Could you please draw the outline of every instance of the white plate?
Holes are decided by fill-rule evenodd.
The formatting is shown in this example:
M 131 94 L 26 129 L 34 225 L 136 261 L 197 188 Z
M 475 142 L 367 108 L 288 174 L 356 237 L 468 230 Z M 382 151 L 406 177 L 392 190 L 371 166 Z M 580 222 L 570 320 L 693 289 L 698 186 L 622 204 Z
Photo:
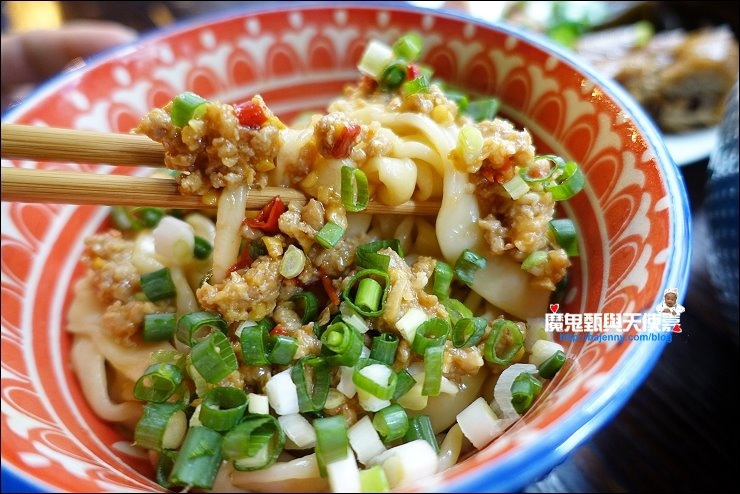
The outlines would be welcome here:
M 702 129 L 685 133 L 664 135 L 664 141 L 670 154 L 678 166 L 682 166 L 697 162 L 708 158 L 712 150 L 717 146 L 718 140 L 718 127 L 710 127 L 712 128 Z

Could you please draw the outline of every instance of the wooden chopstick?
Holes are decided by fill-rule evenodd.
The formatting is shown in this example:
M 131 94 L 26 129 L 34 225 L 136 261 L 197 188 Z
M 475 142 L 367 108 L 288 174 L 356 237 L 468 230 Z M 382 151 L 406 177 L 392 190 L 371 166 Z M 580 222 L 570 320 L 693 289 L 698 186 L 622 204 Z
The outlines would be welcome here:
M 1 128 L 2 154 L 3 158 L 47 161 L 85 163 L 102 163 L 118 165 L 163 167 L 164 153 L 162 145 L 143 135 L 116 133 L 110 133 L 3 123 Z
M 199 196 L 181 195 L 175 179 L 67 171 L 2 167 L 2 186 L 0 192 L 2 201 L 90 205 L 151 206 L 168 208 L 197 209 L 215 208 L 216 205 L 205 204 Z M 163 167 L 164 155 L 162 145 L 142 135 L 106 133 L 3 123 L 1 133 L 3 158 L 43 161 L 86 163 L 101 163 L 119 165 Z M 247 208 L 261 208 L 277 195 L 287 202 L 294 201 L 305 203 L 307 199 L 304 194 L 293 189 L 278 187 L 267 187 L 262 189 L 251 189 L 248 198 Z M 372 213 L 416 215 L 435 215 L 441 205 L 437 202 L 421 202 L 409 201 L 396 207 L 371 202 L 365 212 Z

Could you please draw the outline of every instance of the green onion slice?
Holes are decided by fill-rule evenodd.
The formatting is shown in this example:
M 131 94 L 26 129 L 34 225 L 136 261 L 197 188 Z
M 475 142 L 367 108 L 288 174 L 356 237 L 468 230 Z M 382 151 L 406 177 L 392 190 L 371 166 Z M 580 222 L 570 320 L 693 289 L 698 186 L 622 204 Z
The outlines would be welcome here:
M 327 249 L 333 248 L 337 244 L 344 234 L 344 228 L 329 220 L 316 234 L 315 239 L 321 246 Z
M 342 166 L 341 171 L 341 197 L 345 209 L 350 212 L 359 212 L 365 209 L 369 201 L 369 193 L 368 180 L 366 175 L 362 170 L 348 166 Z
M 242 354 L 242 358 L 245 364 L 250 365 L 269 365 L 270 363 L 267 355 L 268 351 L 269 339 L 268 324 L 255 324 L 250 321 L 243 321 L 237 329 L 240 339 Z
M 572 197 L 583 189 L 585 185 L 585 177 L 577 164 L 573 161 L 569 161 L 565 165 L 560 176 L 556 176 L 554 184 L 545 185 L 544 189 L 552 194 L 554 200 L 559 201 L 566 200 Z
M 279 334 L 275 334 L 270 337 L 268 360 L 273 364 L 278 365 L 286 365 L 291 362 L 298 349 L 298 343 L 296 338 Z
M 392 400 L 396 401 L 408 392 L 416 383 L 416 381 L 412 375 L 405 369 L 401 369 L 397 374 L 397 381 Z
M 455 348 L 470 347 L 477 345 L 484 335 L 487 324 L 487 320 L 482 317 L 466 317 L 458 320 L 455 325 L 452 331 L 452 341 Z
M 423 40 L 419 34 L 415 33 L 407 33 L 395 41 L 391 48 L 394 54 L 400 58 L 408 62 L 412 62 L 417 60 L 421 54 L 424 47 Z
M 329 325 L 322 334 L 320 339 L 324 348 L 329 351 L 324 356 L 328 364 L 333 367 L 340 366 L 344 366 L 351 367 L 355 365 L 361 356 L 363 347 L 363 337 L 355 328 L 341 321 L 337 321 Z
M 386 332 L 374 337 L 373 337 L 370 355 L 369 358 L 390 365 L 394 363 L 399 343 L 399 337 L 393 333 Z
M 355 274 L 347 285 L 343 293 L 343 297 L 346 303 L 357 313 L 365 317 L 374 317 L 382 314 L 385 307 L 385 303 L 390 284 L 390 277 L 386 272 L 375 269 L 363 269 Z M 380 299 L 377 304 L 375 309 L 370 308 L 364 303 L 365 299 L 360 290 L 361 281 L 366 278 L 372 279 L 380 285 L 381 289 Z M 358 305 L 356 299 L 358 294 L 361 295 L 360 302 L 363 306 Z
M 530 166 L 525 166 L 519 169 L 519 175 L 525 182 L 534 183 L 549 183 L 549 182 L 556 171 L 564 169 L 566 163 L 560 156 L 554 155 L 538 155 L 534 157 L 534 163 L 542 160 L 546 160 L 552 163 L 552 165 L 545 176 L 533 176 L 529 173 L 532 171 Z
M 223 454 L 226 459 L 233 460 L 234 468 L 240 471 L 247 471 L 258 470 L 271 465 L 275 462 L 285 446 L 286 437 L 276 418 L 270 415 L 256 414 L 247 414 L 242 422 L 225 434 L 223 442 Z
M 208 392 L 203 398 L 199 415 L 202 425 L 221 432 L 230 430 L 238 423 L 246 411 L 248 400 L 247 395 L 243 390 L 232 387 L 215 387 Z
M 330 382 L 330 367 L 325 358 L 312 355 L 308 355 L 299 359 L 291 369 L 291 378 L 295 385 L 298 393 L 299 407 L 301 413 L 314 412 L 323 410 L 328 394 Z
M 166 401 L 175 393 L 182 382 L 183 377 L 181 369 L 175 365 L 166 363 L 156 363 L 151 365 L 145 370 L 143 374 L 136 382 L 134 388 L 134 397 L 139 400 L 161 403 Z
M 170 477 L 170 481 L 177 485 L 207 489 L 212 488 L 222 460 L 222 448 L 223 438 L 220 433 L 203 426 L 194 426 L 189 428 L 184 442 L 175 460 Z
M 387 271 L 390 263 L 390 257 L 386 255 L 377 253 L 378 251 L 389 247 L 396 252 L 402 259 L 404 255 L 399 239 L 392 239 L 390 240 L 379 240 L 367 243 L 357 247 L 356 252 L 356 264 L 360 267 L 370 269 L 376 269 L 382 271 Z
M 439 453 L 439 446 L 432 426 L 430 417 L 427 415 L 418 415 L 410 418 L 409 427 L 405 436 L 405 442 L 410 442 L 419 439 L 425 440 L 434 448 L 435 452 Z
M 564 249 L 567 255 L 573 257 L 578 256 L 579 253 L 576 230 L 574 224 L 570 218 L 561 218 L 559 219 L 554 219 L 549 222 L 549 228 L 557 244 Z
M 176 290 L 172 280 L 169 268 L 166 267 L 159 270 L 144 274 L 140 276 L 140 282 L 142 290 L 148 299 L 153 302 L 174 297 L 176 294 Z
M 541 392 L 542 384 L 535 376 L 527 372 L 522 372 L 513 380 L 511 387 L 512 398 L 511 403 L 514 408 L 520 415 L 530 408 L 536 396 Z
M 183 127 L 187 125 L 191 119 L 200 118 L 205 112 L 207 100 L 191 92 L 183 92 L 173 99 L 170 111 L 170 117 L 174 125 L 178 127 Z
M 500 105 L 500 101 L 495 98 L 490 98 L 478 100 L 470 101 L 463 112 L 477 122 L 488 120 L 492 120 L 498 112 Z
M 493 322 L 492 328 L 484 347 L 483 356 L 488 362 L 501 365 L 507 365 L 512 363 L 513 359 L 521 349 L 523 345 L 523 335 L 517 324 L 509 320 L 502 319 L 498 319 Z
M 153 313 L 144 315 L 143 326 L 143 339 L 148 342 L 167 341 L 171 339 L 175 332 L 177 317 L 175 313 Z
M 425 396 L 436 396 L 440 394 L 442 375 L 444 346 L 440 345 L 438 346 L 431 346 L 427 347 L 424 353 L 424 379 L 421 394 Z
M 321 475 L 326 477 L 326 465 L 335 461 L 344 459 L 347 455 L 349 446 L 348 427 L 346 420 L 341 414 L 336 416 L 318 418 L 313 421 L 314 429 L 316 433 L 316 445 L 315 450 L 317 461 Z
M 179 447 L 187 427 L 182 405 L 178 403 L 147 403 L 144 407 L 142 415 L 136 425 L 134 433 L 134 444 L 143 448 L 160 451 L 166 448 Z M 167 438 L 169 429 L 171 433 L 174 428 L 181 429 L 175 432 L 178 437 Z M 181 425 L 175 423 L 178 419 L 182 421 Z M 178 413 L 182 415 L 177 417 Z
M 460 319 L 473 317 L 472 311 L 459 300 L 454 298 L 444 298 L 439 300 L 444 306 L 447 311 L 450 318 L 450 323 L 454 326 Z
M 433 282 L 432 293 L 439 298 L 448 298 L 454 273 L 451 266 L 443 261 L 437 260 L 433 272 Z
M 417 327 L 411 347 L 414 352 L 420 355 L 424 355 L 427 348 L 433 346 L 439 346 L 443 345 L 449 334 L 451 329 L 450 324 L 446 319 L 437 317 L 426 320 Z
M 182 315 L 177 324 L 176 336 L 177 340 L 191 347 L 214 332 L 218 331 L 225 334 L 228 328 L 226 321 L 222 319 L 220 315 L 212 312 L 204 311 L 197 311 Z
M 468 285 L 472 284 L 476 272 L 485 267 L 487 262 L 485 258 L 466 248 L 460 255 L 457 260 L 454 267 L 455 273 L 459 280 Z
M 407 73 L 407 63 L 401 60 L 396 60 L 387 65 L 383 71 L 379 81 L 380 88 L 386 91 L 392 91 L 398 88 L 406 81 Z
M 302 291 L 291 296 L 290 300 L 296 303 L 298 307 L 298 313 L 302 314 L 301 319 L 302 324 L 307 324 L 310 322 L 314 321 L 319 311 L 319 305 L 317 296 L 313 292 L 307 291 Z
M 546 379 L 550 379 L 554 377 L 556 373 L 560 370 L 566 361 L 566 356 L 564 352 L 560 350 L 558 350 L 538 367 L 538 372 L 540 376 Z
M 394 403 L 376 412 L 372 420 L 373 426 L 386 444 L 402 438 L 406 435 L 409 427 L 409 419 L 405 409 L 399 405 Z
M 238 368 L 238 364 L 236 356 L 227 337 L 222 332 L 215 332 L 194 346 L 191 351 L 192 363 L 196 370 L 208 383 L 215 384 L 220 381 Z
M 361 358 L 357 363 L 354 368 L 352 379 L 357 388 L 367 392 L 380 399 L 386 400 L 390 400 L 394 395 L 398 377 L 395 371 L 389 365 L 367 358 Z M 387 383 L 379 383 L 368 377 L 361 372 L 363 368 L 373 364 L 382 365 L 391 369 Z
M 194 257 L 199 260 L 203 260 L 208 259 L 213 249 L 213 247 L 209 241 L 202 237 L 195 235 L 194 238 Z
M 406 97 L 419 93 L 425 93 L 429 90 L 430 84 L 429 78 L 425 75 L 422 74 L 412 80 L 408 80 L 402 83 L 401 88 L 401 94 Z

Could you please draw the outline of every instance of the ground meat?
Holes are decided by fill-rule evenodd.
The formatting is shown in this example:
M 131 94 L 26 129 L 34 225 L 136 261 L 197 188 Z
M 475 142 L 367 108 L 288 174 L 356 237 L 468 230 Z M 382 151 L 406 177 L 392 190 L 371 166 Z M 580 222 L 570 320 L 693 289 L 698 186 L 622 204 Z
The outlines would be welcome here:
M 447 340 L 445 344 L 445 348 L 443 358 L 443 372 L 444 376 L 451 380 L 458 382 L 462 376 L 472 374 L 476 374 L 480 368 L 485 364 L 480 350 L 477 346 L 457 348 L 453 346 L 451 341 Z
M 93 235 L 85 239 L 85 249 L 82 256 L 83 262 L 90 267 L 92 274 L 92 281 L 97 295 L 101 302 L 109 304 L 115 301 L 129 302 L 140 289 L 140 276 L 132 261 L 134 242 L 124 238 L 120 231 L 110 230 L 104 233 Z
M 130 300 L 126 303 L 118 300 L 107 306 L 102 318 L 102 323 L 103 329 L 116 338 L 119 343 L 128 346 L 132 346 L 136 343 L 131 338 L 140 331 L 143 324 L 144 316 L 148 314 L 167 312 L 174 312 L 174 309 L 168 301 L 154 303 L 149 301 Z
M 227 322 L 249 320 L 260 320 L 271 314 L 275 307 L 280 290 L 280 282 L 282 278 L 279 273 L 280 259 L 273 259 L 266 256 L 262 256 L 257 258 L 249 268 L 232 272 L 224 282 L 215 286 L 205 282 L 196 290 L 196 295 L 200 304 L 204 309 L 219 312 Z
M 386 248 L 377 252 L 390 257 L 388 272 L 390 280 L 390 285 L 384 310 L 380 318 L 379 325 L 388 330 L 396 331 L 395 324 L 408 310 L 414 307 L 423 309 L 431 317 L 447 317 L 447 312 L 443 305 L 439 303 L 436 296 L 426 293 L 422 284 L 418 282 L 413 270 L 397 253 L 390 248 Z M 426 272 L 420 267 L 417 272 Z M 421 303 L 422 299 L 425 303 Z
M 240 365 L 239 372 L 245 391 L 260 394 L 264 392 L 264 387 L 267 382 L 272 376 L 271 366 L 245 365 Z
M 358 142 L 361 129 L 360 124 L 351 120 L 346 114 L 339 112 L 330 112 L 319 119 L 314 127 L 314 137 L 320 154 L 327 158 L 347 158 L 351 153 L 352 147 Z
M 351 426 L 357 422 L 357 420 L 367 413 L 361 408 L 356 394 L 353 398 L 348 398 L 340 405 L 336 407 L 328 409 L 323 409 L 327 416 L 335 416 L 340 415 L 344 417 L 348 426 Z
M 267 172 L 274 168 L 275 159 L 281 144 L 279 127 L 273 117 L 260 128 L 241 127 L 233 106 L 217 102 L 207 102 L 203 115 L 180 128 L 173 124 L 169 114 L 171 103 L 163 108 L 150 111 L 134 130 L 164 145 L 165 153 L 165 167 L 182 172 L 178 178 L 182 194 L 205 195 L 215 189 L 220 189 L 228 185 L 253 184 L 258 180 L 258 173 Z M 253 100 L 265 107 L 261 98 L 257 95 Z

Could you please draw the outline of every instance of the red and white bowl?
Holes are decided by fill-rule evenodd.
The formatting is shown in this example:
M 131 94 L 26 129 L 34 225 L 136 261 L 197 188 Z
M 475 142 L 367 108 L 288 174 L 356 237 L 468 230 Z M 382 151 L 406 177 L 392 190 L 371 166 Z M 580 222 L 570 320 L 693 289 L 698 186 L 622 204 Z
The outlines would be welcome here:
M 258 10 L 242 10 L 190 22 L 142 37 L 139 41 L 89 60 L 85 66 L 54 79 L 4 116 L 4 122 L 127 133 L 146 112 L 186 89 L 220 101 L 239 101 L 258 93 L 285 121 L 307 109 L 320 109 L 357 76 L 356 63 L 368 39 L 379 38 L 388 42 L 413 29 L 423 36 L 426 48 L 425 62 L 434 67 L 436 75 L 469 90 L 497 96 L 503 102 L 501 113 L 532 132 L 537 149 L 577 160 L 587 177 L 587 189 L 563 206 L 580 231 L 580 256 L 575 263 L 561 313 L 651 313 L 669 286 L 685 292 L 690 244 L 689 209 L 681 178 L 652 123 L 626 93 L 572 56 L 536 35 L 475 21 L 460 15 L 396 5 L 333 2 L 327 5 L 301 4 Z M 8 203 L 2 203 L 1 301 L 2 319 L 2 447 L 3 483 L 50 491 L 101 492 L 162 490 L 153 480 L 147 459 L 90 410 L 69 367 L 70 337 L 63 328 L 73 283 L 81 274 L 82 239 L 98 229 L 108 213 L 104 207 Z M 638 341 L 610 342 L 565 342 L 571 364 L 558 375 L 523 419 L 488 447 L 463 462 L 408 490 L 463 491 L 509 491 L 519 489 L 546 473 L 615 414 L 649 373 L 666 343 Z M 126 173 L 112 167 L 3 160 L 3 166 L 95 170 L 101 173 Z

